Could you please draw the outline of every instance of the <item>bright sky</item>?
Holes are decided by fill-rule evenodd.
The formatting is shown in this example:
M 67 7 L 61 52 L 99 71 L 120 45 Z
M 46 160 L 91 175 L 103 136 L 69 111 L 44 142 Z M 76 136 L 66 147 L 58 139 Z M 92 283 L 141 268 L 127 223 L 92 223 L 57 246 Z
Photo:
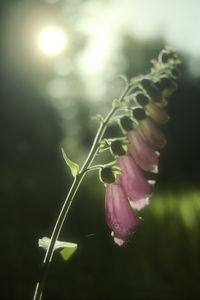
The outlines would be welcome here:
M 91 81 L 98 85 L 92 90 L 103 95 L 103 81 L 101 86 L 100 82 L 110 70 L 114 72 L 112 63 L 119 49 L 121 41 L 121 33 L 125 31 L 134 37 L 143 38 L 151 38 L 160 37 L 165 39 L 167 44 L 173 46 L 178 50 L 192 56 L 189 63 L 194 73 L 200 74 L 200 40 L 199 36 L 200 28 L 200 0 L 117 0 L 113 1 L 92 1 L 86 2 L 81 10 L 81 17 L 77 25 L 79 29 L 90 37 L 89 42 L 85 50 L 80 57 L 80 69 L 83 74 L 87 76 L 87 80 L 91 86 Z M 89 76 L 91 80 L 88 80 Z

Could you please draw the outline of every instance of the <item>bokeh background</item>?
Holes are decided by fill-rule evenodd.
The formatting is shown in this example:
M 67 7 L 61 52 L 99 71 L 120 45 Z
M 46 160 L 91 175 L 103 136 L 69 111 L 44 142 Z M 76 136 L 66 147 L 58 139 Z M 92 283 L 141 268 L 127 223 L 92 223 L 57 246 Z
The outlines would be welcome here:
M 165 128 L 168 144 L 162 152 L 155 191 L 150 204 L 141 214 L 145 220 L 128 246 L 120 248 L 114 244 L 106 225 L 104 211 L 104 187 L 98 180 L 98 174 L 94 173 L 86 178 L 71 208 L 70 212 L 59 239 L 78 243 L 78 250 L 66 264 L 59 255 L 55 255 L 49 275 L 43 299 L 199 299 L 200 295 L 200 190 L 199 186 L 200 174 L 200 129 L 200 42 L 199 38 L 200 22 L 199 14 L 200 4 L 198 0 L 171 0 L 167 1 L 159 0 L 72 0 L 1 0 L 0 16 L 2 33 L 1 40 L 0 105 L 0 141 L 1 249 L 1 264 L 0 299 L 31 299 L 38 276 L 44 253 L 43 249 L 38 249 L 38 238 L 49 236 L 72 180 L 70 173 L 62 159 L 60 147 L 64 147 L 70 158 L 81 164 L 85 158 L 99 124 L 90 117 L 101 112 L 104 116 L 111 104 L 112 99 L 119 96 L 123 85 L 118 75 L 122 73 L 131 76 L 147 72 L 150 67 L 150 59 L 155 58 L 163 47 L 167 45 L 175 48 L 183 62 L 181 69 L 182 76 L 179 82 L 179 87 L 170 99 L 167 109 L 172 118 Z M 45 27 L 56 26 L 62 30 L 66 38 L 65 48 L 58 55 L 48 55 L 38 45 L 38 37 Z

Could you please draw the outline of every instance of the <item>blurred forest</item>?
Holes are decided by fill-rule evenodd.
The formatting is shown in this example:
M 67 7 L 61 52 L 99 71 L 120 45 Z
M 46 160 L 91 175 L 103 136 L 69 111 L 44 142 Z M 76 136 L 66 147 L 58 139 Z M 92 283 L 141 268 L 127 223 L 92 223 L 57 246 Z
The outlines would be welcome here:
M 123 87 L 118 75 L 122 73 L 129 77 L 148 72 L 151 61 L 167 43 L 163 37 L 145 39 L 132 36 L 127 31 L 123 32 L 117 54 L 108 65 L 102 81 L 104 85 L 98 96 L 89 79 L 80 72 L 77 63 L 80 55 L 87 45 L 89 37 L 81 32 L 75 24 L 76 19 L 81 17 L 83 7 L 88 1 L 32 1 L 17 0 L 13 1 L 1 1 L 2 37 L 1 45 L 0 122 L 0 154 L 0 192 L 2 204 L 1 211 L 1 280 L 0 299 L 31 299 L 38 276 L 44 253 L 43 249 L 38 249 L 38 238 L 50 235 L 60 209 L 72 181 L 72 177 L 63 160 L 60 149 L 64 147 L 70 158 L 81 164 L 86 156 L 99 123 L 90 118 L 97 113 L 105 114 L 111 105 L 112 99 L 118 97 Z M 200 77 L 192 75 L 188 68 L 188 54 L 183 51 L 177 51 L 183 62 L 181 69 L 181 76 L 177 90 L 170 99 L 167 109 L 171 118 L 164 130 L 169 142 L 161 154 L 156 187 L 149 206 L 142 213 L 144 223 L 127 246 L 120 248 L 114 244 L 105 222 L 104 205 L 104 187 L 98 180 L 98 174 L 94 173 L 85 179 L 75 199 L 61 234 L 61 240 L 78 243 L 78 250 L 68 263 L 64 263 L 59 255 L 55 255 L 50 271 L 43 299 L 199 299 L 200 291 L 200 239 L 199 235 L 200 221 L 200 172 L 200 141 L 199 137 L 200 119 Z M 58 58 L 49 58 L 37 53 L 33 46 L 33 32 L 41 27 L 45 18 L 49 21 L 55 21 L 67 29 L 70 39 L 70 47 Z M 62 64 L 64 58 L 71 70 L 63 75 L 56 74 L 54 67 Z M 46 86 L 51 86 L 50 91 L 54 91 L 53 96 L 47 92 Z M 101 1 L 106 7 L 107 1 Z M 67 90 L 63 89 L 63 80 Z M 88 93 L 88 83 L 91 89 Z

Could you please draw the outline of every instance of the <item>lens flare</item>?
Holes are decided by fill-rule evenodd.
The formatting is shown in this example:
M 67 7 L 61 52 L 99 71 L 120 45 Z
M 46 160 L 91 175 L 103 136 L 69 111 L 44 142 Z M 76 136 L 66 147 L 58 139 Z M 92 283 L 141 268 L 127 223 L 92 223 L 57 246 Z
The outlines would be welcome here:
M 46 27 L 39 33 L 38 44 L 39 47 L 42 51 L 44 53 L 47 55 L 49 55 L 54 56 L 59 54 L 65 49 L 67 42 L 67 37 L 65 33 L 60 28 L 56 27 Z

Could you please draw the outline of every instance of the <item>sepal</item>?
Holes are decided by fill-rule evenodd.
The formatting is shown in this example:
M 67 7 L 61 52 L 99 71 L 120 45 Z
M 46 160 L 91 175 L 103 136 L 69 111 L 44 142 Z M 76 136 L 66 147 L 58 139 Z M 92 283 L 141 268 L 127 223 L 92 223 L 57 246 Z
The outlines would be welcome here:
M 73 176 L 74 177 L 76 177 L 78 175 L 79 171 L 79 165 L 69 159 L 65 152 L 63 148 L 61 148 L 62 154 L 64 159 L 66 163 L 70 169 Z

